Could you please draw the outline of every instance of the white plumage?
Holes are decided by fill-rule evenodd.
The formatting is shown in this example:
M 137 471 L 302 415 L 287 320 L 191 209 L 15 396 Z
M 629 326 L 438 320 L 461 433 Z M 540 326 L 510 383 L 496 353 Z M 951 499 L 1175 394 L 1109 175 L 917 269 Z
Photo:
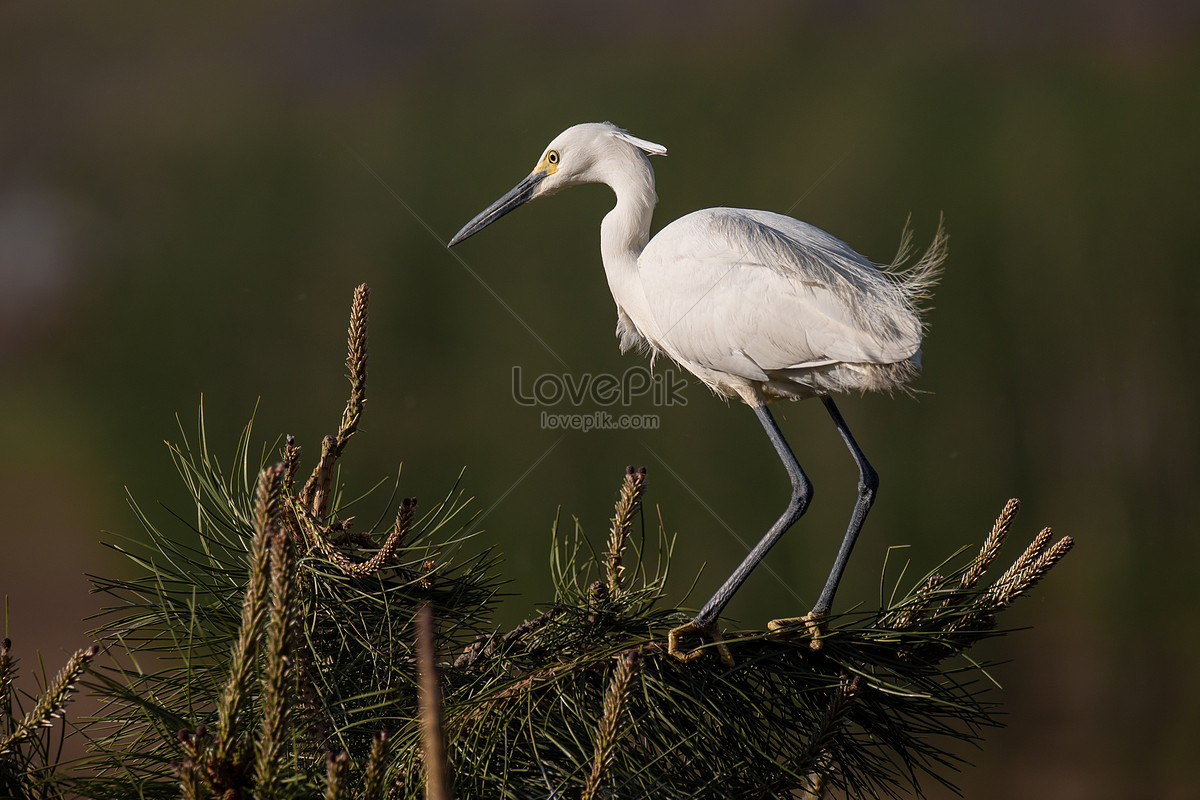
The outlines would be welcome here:
M 918 271 L 898 279 L 885 274 L 838 239 L 806 223 L 775 213 L 742 209 L 715 208 L 694 212 L 672 223 L 651 240 L 638 259 L 640 277 L 662 350 L 722 395 L 759 391 L 766 399 L 807 397 L 831 391 L 889 389 L 907 380 L 919 370 L 922 326 L 915 307 L 928 279 L 929 261 Z
M 829 396 L 831 392 L 887 390 L 903 385 L 919 372 L 923 329 L 919 312 L 945 256 L 945 237 L 941 229 L 922 258 L 908 270 L 898 271 L 909 248 L 907 230 L 894 264 L 881 269 L 837 238 L 805 222 L 767 211 L 714 207 L 685 215 L 649 238 L 652 213 L 657 200 L 649 155 L 666 155 L 665 147 L 635 137 L 609 123 L 588 123 L 568 128 L 549 144 L 531 175 L 469 223 L 448 244 L 456 245 L 523 203 L 583 183 L 606 183 L 616 194 L 616 204 L 600 223 L 603 265 L 618 312 L 617 332 L 622 350 L 640 348 L 669 357 L 724 397 L 738 397 L 755 409 L 792 479 L 793 495 L 787 511 L 685 631 L 711 634 L 721 609 L 767 550 L 806 509 L 812 488 L 766 407 L 770 401 L 821 396 L 860 468 L 859 499 L 832 574 L 810 616 L 827 614 L 851 548 L 874 497 L 877 480 Z

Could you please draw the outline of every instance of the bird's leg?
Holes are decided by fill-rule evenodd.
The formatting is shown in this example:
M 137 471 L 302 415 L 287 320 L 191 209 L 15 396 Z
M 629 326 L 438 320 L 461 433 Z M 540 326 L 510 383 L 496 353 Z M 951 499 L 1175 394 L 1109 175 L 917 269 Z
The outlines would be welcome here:
M 832 398 L 825 395 L 822 399 L 834 423 L 846 444 L 859 470 L 858 495 L 851 519 L 833 567 L 825 585 L 811 614 L 823 616 L 830 612 L 837 588 L 850 556 L 853 547 L 877 494 L 879 483 L 878 475 L 867 460 L 851 433 Z
M 669 640 L 670 653 L 682 660 L 694 659 L 696 651 L 684 651 L 679 644 L 683 637 L 692 635 L 715 642 L 720 641 L 717 631 L 717 622 L 721 612 L 752 571 L 763 559 L 769 550 L 804 513 L 812 497 L 812 485 L 803 471 L 766 406 L 760 402 L 751 405 L 780 457 L 792 483 L 792 493 L 785 511 L 710 599 L 691 622 L 672 631 Z
M 823 396 L 822 400 L 855 461 L 859 471 L 858 495 L 851 519 L 829 576 L 819 597 L 809 614 L 804 617 L 773 620 L 767 626 L 773 631 L 802 624 L 813 636 L 813 647 L 818 650 L 822 620 L 829 615 L 837 588 L 850 556 L 853 547 L 876 496 L 879 484 L 877 473 L 871 466 L 856 442 L 833 400 L 828 396 Z

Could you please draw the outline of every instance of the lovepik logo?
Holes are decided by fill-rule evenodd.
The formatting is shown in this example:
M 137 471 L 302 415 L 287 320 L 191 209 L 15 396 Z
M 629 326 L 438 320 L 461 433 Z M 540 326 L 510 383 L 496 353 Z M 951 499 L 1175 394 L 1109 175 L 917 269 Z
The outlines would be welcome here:
M 641 365 L 629 368 L 619 375 L 608 373 L 543 373 L 528 381 L 520 366 L 514 366 L 512 373 L 512 397 L 518 405 L 529 407 L 540 406 L 554 406 L 564 402 L 577 407 L 585 405 L 603 407 L 632 405 L 635 398 L 649 397 L 655 407 L 682 406 L 688 403 L 683 393 L 689 382 L 670 370 L 653 372 Z

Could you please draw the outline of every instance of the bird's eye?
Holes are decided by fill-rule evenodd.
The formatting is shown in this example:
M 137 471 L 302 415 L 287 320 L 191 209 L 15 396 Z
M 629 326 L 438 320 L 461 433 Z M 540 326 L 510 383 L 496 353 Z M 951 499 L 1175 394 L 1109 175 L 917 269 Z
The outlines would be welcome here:
M 560 158 L 558 151 L 554 150 L 550 150 L 547 154 L 547 162 L 552 165 L 558 165 Z

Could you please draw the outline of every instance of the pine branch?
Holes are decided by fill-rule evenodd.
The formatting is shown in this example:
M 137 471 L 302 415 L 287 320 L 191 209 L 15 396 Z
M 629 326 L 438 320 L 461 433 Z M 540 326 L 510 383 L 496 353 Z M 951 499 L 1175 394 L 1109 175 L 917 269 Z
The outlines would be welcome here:
M 201 763 L 205 756 L 207 733 L 206 728 L 201 724 L 193 735 L 185 730 L 178 731 L 177 736 L 186 754 L 185 758 L 173 766 L 180 785 L 180 796 L 185 800 L 200 800 L 212 794 L 213 788 L 206 778 L 206 773 Z
M 336 437 L 328 435 L 323 438 L 320 458 L 304 487 L 300 497 L 300 503 L 307 513 L 319 523 L 323 523 L 328 513 L 334 468 L 339 455 Z
M 645 467 L 640 468 L 636 473 L 631 465 L 627 469 L 612 523 L 606 557 L 606 572 L 608 594 L 618 594 L 621 590 L 621 583 L 624 570 L 622 563 L 624 550 L 632 530 L 634 520 L 640 510 L 641 504 L 641 496 L 644 490 L 646 475 Z
M 525 621 L 512 630 L 502 635 L 491 635 L 480 637 L 466 647 L 454 663 L 454 667 L 472 666 L 481 658 L 490 658 L 495 655 L 498 649 L 503 646 L 518 641 L 527 634 L 536 630 L 547 623 L 564 610 L 560 607 L 555 607 L 532 619 Z
M 335 754 L 331 752 L 326 757 L 326 787 L 324 795 L 325 800 L 343 800 L 346 796 L 349 788 L 347 784 L 347 777 L 349 761 L 349 754 L 345 752 Z
M 59 672 L 41 691 L 34 706 L 0 743 L 0 760 L 10 757 L 24 741 L 28 740 L 39 729 L 50 727 L 54 721 L 64 715 L 66 707 L 76 690 L 77 683 L 100 650 L 97 644 L 76 652 Z M 12 643 L 6 637 L 0 657 L 5 662 L 3 672 L 11 682 L 12 664 L 9 652 Z
M 286 741 L 287 683 L 290 673 L 291 633 L 293 628 L 295 611 L 293 605 L 295 577 L 291 541 L 286 533 L 280 530 L 271 535 L 271 608 L 268 622 L 263 675 L 262 718 L 260 733 L 256 743 L 257 752 L 255 786 L 258 800 L 273 800 L 279 793 L 278 779 L 281 755 Z
M 244 598 L 239 636 L 232 653 L 229 681 L 218 706 L 215 750 L 209 767 L 221 776 L 213 783 L 222 787 L 236 778 L 234 765 L 243 757 L 238 751 L 241 747 L 240 715 L 248 699 L 255 653 L 258 645 L 268 588 L 270 584 L 270 542 L 278 528 L 278 519 L 284 469 L 278 466 L 263 471 L 257 485 L 254 522 L 254 536 L 251 547 L 249 585 Z
M 605 698 L 603 710 L 595 739 L 595 750 L 591 769 L 582 794 L 582 800 L 592 800 L 596 797 L 605 774 L 612 762 L 621 731 L 619 725 L 624 713 L 627 699 L 640 665 L 641 655 L 638 650 L 630 650 L 618 658 Z
M 0 733 L 6 737 L 12 733 L 13 715 L 13 687 L 16 675 L 16 663 L 11 654 L 12 641 L 6 636 L 0 643 L 0 723 L 5 726 L 0 729 Z
M 348 355 L 346 364 L 349 371 L 348 378 L 351 384 L 351 394 L 344 411 L 336 442 L 336 454 L 339 458 L 351 436 L 358 430 L 358 426 L 366 399 L 367 363 L 367 325 L 370 290 L 366 284 L 362 284 L 355 289 L 348 335 Z
M 308 543 L 349 575 L 364 576 L 375 574 L 391 565 L 409 533 L 417 503 L 416 498 L 403 498 L 394 527 L 381 547 L 367 561 L 355 562 L 341 551 L 329 528 L 320 527 L 299 503 L 291 502 L 288 517 L 289 525 L 295 532 L 293 538 Z M 422 579 L 422 575 L 404 571 L 409 580 Z M 341 528 L 347 527 L 348 520 L 342 520 Z M 422 565 L 427 571 L 433 565 Z
M 383 800 L 383 784 L 389 759 L 389 736 L 387 732 L 382 730 L 375 733 L 365 771 L 364 781 L 362 793 L 362 800 Z
M 553 606 L 504 634 L 492 617 L 500 582 L 490 551 L 457 563 L 450 556 L 467 537 L 457 517 L 465 506 L 457 486 L 419 520 L 413 501 L 400 501 L 393 523 L 382 531 L 351 529 L 333 486 L 334 470 L 365 404 L 366 289 L 356 292 L 349 334 L 350 399 L 308 480 L 297 490 L 301 448 L 288 438 L 281 466 L 251 473 L 247 425 L 231 476 L 210 456 L 201 418 L 199 439 L 171 450 L 196 507 L 162 530 L 134 505 L 151 542 L 149 555 L 128 553 L 145 573 L 131 580 L 95 579 L 115 603 L 99 635 L 138 669 L 114 670 L 96 685 L 105 707 L 87 730 L 97 752 L 72 790 L 99 798 L 326 798 L 449 798 L 449 763 L 457 793 L 469 797 L 761 798 L 804 795 L 903 796 L 929 777 L 944 783 L 961 747 L 998 721 L 978 664 L 959 657 L 986 636 L 1000 636 L 995 617 L 1055 567 L 1072 545 L 1045 532 L 988 588 L 980 589 L 1014 523 L 1017 505 L 1010 501 L 974 557 L 955 555 L 873 610 L 832 619 L 820 653 L 786 631 L 725 631 L 732 667 L 709 655 L 684 665 L 666 652 L 665 636 L 689 615 L 663 598 L 673 539 L 660 529 L 658 568 L 638 549 L 638 568 L 626 570 L 624 561 L 645 490 L 645 472 L 626 472 L 602 552 L 585 545 L 581 525 L 561 537 L 556 522 L 552 552 Z M 463 654 L 439 669 L 436 652 Z M 181 543 L 184 524 L 199 543 Z
M 381 795 L 398 753 L 414 752 L 369 735 L 383 724 L 402 729 L 415 714 L 417 676 L 411 672 L 414 651 L 406 624 L 416 606 L 433 602 L 444 616 L 442 634 L 449 647 L 461 646 L 484 625 L 498 587 L 494 557 L 485 551 L 454 566 L 444 552 L 468 539 L 456 520 L 466 506 L 457 486 L 419 520 L 415 499 L 401 500 L 390 531 L 350 533 L 351 517 L 337 520 L 332 485 L 336 438 L 303 487 L 295 486 L 301 450 L 292 437 L 285 439 L 282 466 L 266 470 L 254 484 L 249 424 L 238 441 L 234 474 L 225 474 L 210 452 L 201 411 L 198 438 L 170 448 L 172 457 L 195 503 L 195 512 L 175 516 L 199 542 L 163 529 L 133 505 L 150 541 L 148 555 L 122 548 L 145 573 L 131 580 L 95 578 L 97 587 L 117 601 L 97 634 L 124 652 L 123 662 L 142 665 L 135 670 L 113 669 L 92 686 L 101 695 L 106 711 L 87 723 L 95 749 L 89 769 L 101 778 L 74 781 L 77 792 L 88 796 L 125 798 L 168 795 L 289 798 L 300 791 Z M 351 397 L 338 432 L 343 444 L 357 426 L 365 398 L 366 291 L 356 292 L 350 341 Z M 332 779 L 308 756 L 329 751 L 348 753 L 346 764 L 365 763 L 364 771 L 343 769 L 334 758 Z M 163 764 L 174 764 L 174 781 L 164 784 Z M 388 785 L 389 795 L 404 790 L 398 778 Z M 366 561 L 353 555 L 367 547 Z
M 830 757 L 835 737 L 841 732 L 849 714 L 853 700 L 864 684 L 862 676 L 856 676 L 840 684 L 834 691 L 834 695 L 801 753 L 796 760 L 797 768 L 808 775 L 808 786 L 800 787 L 814 797 L 820 797 L 826 782 L 825 774 L 830 765 Z
M 298 471 L 302 448 L 296 444 L 294 435 L 288 434 L 285 438 L 285 445 L 282 460 L 286 467 L 284 482 L 284 492 L 289 495 L 293 492 Z
M 423 745 L 422 754 L 426 778 L 426 800 L 452 800 L 442 720 L 442 703 L 439 678 L 436 662 L 436 648 L 432 608 L 424 604 L 418 611 L 416 618 L 416 646 L 419 671 L 419 689 L 418 693 Z
M 1013 498 L 1008 501 L 986 539 L 979 553 L 967 569 L 963 573 L 958 586 L 964 590 L 974 588 L 980 578 L 992 564 L 997 556 L 1001 547 L 1006 539 L 1020 506 L 1019 499 Z
M 348 348 L 347 365 L 351 387 L 350 396 L 345 407 L 337 435 L 323 438 L 320 458 L 301 494 L 301 503 L 318 523 L 323 523 L 328 513 L 334 466 L 342 454 L 349 440 L 358 429 L 366 399 L 367 361 L 367 319 L 370 291 L 365 283 L 355 289 L 348 335 Z
M 1068 536 L 1052 545 L 1048 545 L 1052 532 L 1050 528 L 1044 528 L 1022 555 L 989 589 L 985 596 L 985 602 L 997 610 L 1005 607 L 1037 583 L 1073 546 L 1073 540 Z

